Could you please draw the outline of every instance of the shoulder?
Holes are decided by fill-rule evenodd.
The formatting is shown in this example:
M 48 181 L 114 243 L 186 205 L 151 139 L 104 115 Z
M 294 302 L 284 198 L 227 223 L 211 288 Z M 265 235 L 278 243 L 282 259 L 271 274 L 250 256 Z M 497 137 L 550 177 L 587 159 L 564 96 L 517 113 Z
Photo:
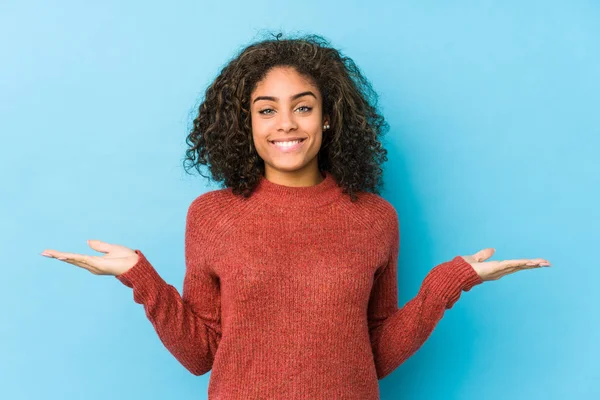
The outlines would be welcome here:
M 359 223 L 375 237 L 390 237 L 394 238 L 399 232 L 399 218 L 396 210 L 392 203 L 379 195 L 369 192 L 357 192 L 357 201 L 353 202 L 345 195 L 342 201 L 341 206 L 345 216 L 352 218 Z
M 193 227 L 202 230 L 208 231 L 213 233 L 221 228 L 226 229 L 246 214 L 251 203 L 245 200 L 240 196 L 235 196 L 230 188 L 207 191 L 193 199 L 188 208 L 187 217 L 187 222 L 188 228 Z
M 242 204 L 243 200 L 241 197 L 233 194 L 230 188 L 207 191 L 193 199 L 188 208 L 188 216 L 195 217 L 200 217 L 209 219 L 213 218 L 218 219 L 225 217 L 230 214 L 234 214 L 238 211 L 240 211 L 238 205 Z
M 398 223 L 398 214 L 393 204 L 384 198 L 377 194 L 369 192 L 357 192 L 358 201 L 355 204 L 358 212 L 365 213 L 371 215 L 375 218 L 384 221 L 389 221 L 396 224 Z
M 228 203 L 235 200 L 234 196 L 229 189 L 220 189 L 216 190 L 208 191 L 201 194 L 194 199 L 192 201 L 189 207 L 190 209 L 195 211 L 203 209 L 212 208 L 217 208 L 221 207 L 224 203 Z
M 372 193 L 363 193 L 364 201 L 369 207 L 374 216 L 379 219 L 380 232 L 382 236 L 389 245 L 392 250 L 398 246 L 400 234 L 400 230 L 399 219 L 397 211 L 391 202 L 376 194 Z

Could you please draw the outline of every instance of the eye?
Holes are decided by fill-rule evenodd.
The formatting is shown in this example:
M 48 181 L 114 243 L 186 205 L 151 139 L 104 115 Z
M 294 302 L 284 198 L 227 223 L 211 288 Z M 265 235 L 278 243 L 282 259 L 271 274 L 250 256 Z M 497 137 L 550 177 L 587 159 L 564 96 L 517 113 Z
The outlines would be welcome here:
M 269 113 L 265 112 L 268 111 L 273 111 L 272 109 L 266 108 L 268 109 L 265 109 L 258 111 L 260 115 L 261 114 L 266 115 L 271 113 Z
M 306 111 L 304 112 L 308 112 L 312 110 L 312 107 L 306 106 L 301 106 L 297 108 L 300 109 L 306 109 Z

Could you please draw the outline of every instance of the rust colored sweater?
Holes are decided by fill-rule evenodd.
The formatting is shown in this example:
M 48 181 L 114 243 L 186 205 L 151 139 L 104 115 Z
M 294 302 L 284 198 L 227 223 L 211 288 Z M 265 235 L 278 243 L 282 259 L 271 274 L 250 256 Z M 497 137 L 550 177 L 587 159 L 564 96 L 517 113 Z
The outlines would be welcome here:
M 384 378 L 419 349 L 447 310 L 458 300 L 461 293 L 483 282 L 473 268 L 460 256 L 436 266 L 427 274 L 417 295 L 402 307 L 398 307 L 397 280 L 397 261 L 399 249 L 399 224 L 396 211 L 388 201 L 372 193 L 360 192 L 358 202 L 352 203 L 328 172 L 324 172 L 325 178 L 320 184 L 308 187 L 287 187 L 263 179 L 249 199 L 233 195 L 230 188 L 205 192 L 192 202 L 186 216 L 185 253 L 186 270 L 182 295 L 162 279 L 140 250 L 135 250 L 140 258 L 136 265 L 116 278 L 133 289 L 134 302 L 141 304 L 164 345 L 182 365 L 196 376 L 211 371 L 208 392 L 209 399 L 354 399 L 367 400 L 379 398 L 378 380 Z

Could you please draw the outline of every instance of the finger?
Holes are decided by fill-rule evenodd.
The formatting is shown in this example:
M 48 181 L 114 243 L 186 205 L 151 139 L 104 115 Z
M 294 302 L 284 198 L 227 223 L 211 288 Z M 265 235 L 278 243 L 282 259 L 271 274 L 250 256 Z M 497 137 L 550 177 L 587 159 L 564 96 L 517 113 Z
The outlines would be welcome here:
M 90 258 L 90 256 L 81 254 L 62 252 L 53 251 L 49 254 L 53 257 L 62 261 L 70 260 L 73 261 L 85 262 L 89 262 Z
M 526 265 L 548 265 L 550 264 L 548 260 L 542 258 L 539 258 L 535 259 L 526 259 L 525 262 Z
M 62 253 L 55 250 L 44 250 L 41 254 L 41 255 L 52 258 L 58 258 L 58 256 Z
M 98 274 L 98 270 L 91 265 L 88 264 L 84 262 L 67 259 L 68 260 L 63 260 L 64 262 L 77 266 L 90 272 L 96 274 Z
M 541 258 L 535 259 L 526 259 L 506 260 L 501 263 L 503 267 L 518 267 L 516 268 L 525 267 L 544 266 L 548 266 L 550 265 L 549 261 Z
M 111 251 L 112 245 L 108 243 L 97 240 L 88 240 L 88 245 L 93 249 L 97 251 L 103 253 L 107 253 Z
M 540 266 L 551 266 L 551 264 L 548 260 L 542 259 L 538 259 L 542 261 L 530 261 L 526 263 L 526 265 L 531 266 L 539 265 Z
M 488 248 L 481 250 L 474 255 L 473 254 L 473 258 L 476 260 L 474 261 L 480 262 L 484 261 L 488 259 L 495 253 L 495 249 L 493 248 Z

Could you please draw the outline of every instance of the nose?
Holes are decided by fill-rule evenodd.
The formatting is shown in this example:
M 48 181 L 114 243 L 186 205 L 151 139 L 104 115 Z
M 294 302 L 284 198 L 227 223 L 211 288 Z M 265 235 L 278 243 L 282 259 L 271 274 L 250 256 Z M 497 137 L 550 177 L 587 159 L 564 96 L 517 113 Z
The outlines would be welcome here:
M 293 112 L 287 111 L 283 111 L 279 113 L 278 130 L 280 130 L 286 132 L 297 128 L 297 126 Z

